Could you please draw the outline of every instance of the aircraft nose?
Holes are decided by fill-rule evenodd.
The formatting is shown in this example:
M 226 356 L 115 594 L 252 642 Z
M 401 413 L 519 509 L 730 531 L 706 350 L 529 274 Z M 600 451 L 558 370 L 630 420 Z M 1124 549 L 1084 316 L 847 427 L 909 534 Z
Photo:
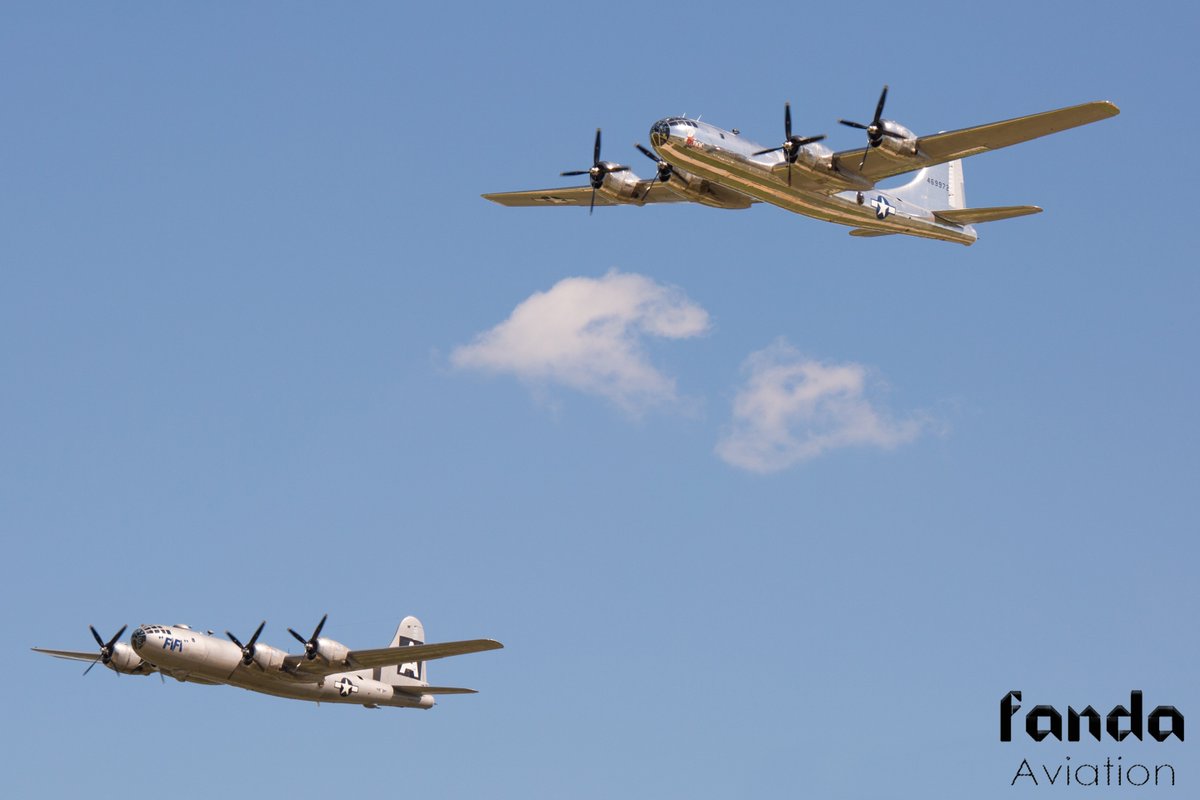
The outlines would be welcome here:
M 655 146 L 660 146 L 667 141 L 670 135 L 670 126 L 667 120 L 663 119 L 654 123 L 650 130 L 650 135 L 651 143 Z

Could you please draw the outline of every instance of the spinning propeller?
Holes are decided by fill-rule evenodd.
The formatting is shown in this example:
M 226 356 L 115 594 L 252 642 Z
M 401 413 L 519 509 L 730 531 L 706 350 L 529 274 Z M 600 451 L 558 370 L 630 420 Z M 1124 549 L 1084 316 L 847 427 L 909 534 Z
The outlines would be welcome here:
M 117 633 L 106 643 L 101 637 L 93 626 L 89 625 L 89 629 L 100 648 L 99 655 L 97 659 L 90 664 L 83 674 L 86 675 L 98 663 L 102 663 L 107 666 L 111 660 L 113 653 L 113 649 L 118 640 L 127 628 L 127 625 L 123 625 Z
M 792 131 L 790 103 L 785 103 L 785 142 L 780 146 L 757 151 L 753 155 L 761 155 L 777 151 L 783 151 L 788 164 L 788 173 L 787 182 L 790 187 L 792 180 L 792 166 L 798 157 L 802 147 L 825 139 L 825 135 L 820 135 L 809 137 L 793 136 Z
M 877 106 L 874 117 L 870 125 L 866 125 L 857 122 L 840 119 L 840 124 L 866 131 L 869 147 L 864 153 L 859 167 L 861 171 L 870 148 L 878 147 L 882 142 L 884 136 L 900 139 L 906 138 L 904 136 L 887 129 L 882 118 L 882 114 L 885 104 L 889 86 L 884 85 Z
M 250 666 L 253 662 L 256 649 L 256 642 L 265 625 L 265 619 L 258 627 L 248 642 L 244 646 L 232 633 L 227 630 L 226 634 L 231 641 L 240 648 L 242 652 L 241 663 L 245 666 Z
M 589 209 L 589 215 L 594 209 L 596 192 L 603 184 L 604 178 L 609 174 L 628 170 L 629 166 L 611 164 L 600 160 L 601 144 L 601 130 L 597 127 L 594 146 L 593 164 L 589 170 L 579 170 L 562 172 L 561 176 L 571 176 L 588 175 L 590 184 L 592 188 L 591 203 Z
M 656 180 L 663 182 L 669 181 L 673 174 L 673 166 L 643 146 L 639 143 L 635 143 L 636 149 L 648 158 L 656 162 L 657 169 Z
M 289 633 L 304 645 L 305 653 L 305 657 L 310 661 L 316 658 L 318 651 L 318 638 L 328 616 L 326 613 L 316 627 L 311 637 L 307 640 L 291 628 L 287 628 Z M 597 146 L 599 141 L 597 137 Z

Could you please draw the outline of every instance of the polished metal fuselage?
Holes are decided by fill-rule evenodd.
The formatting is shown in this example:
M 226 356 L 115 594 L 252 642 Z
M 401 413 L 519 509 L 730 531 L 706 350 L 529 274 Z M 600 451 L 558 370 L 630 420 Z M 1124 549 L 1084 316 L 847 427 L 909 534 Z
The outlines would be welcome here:
M 780 152 L 754 155 L 766 147 L 751 141 L 734 132 L 695 120 L 670 118 L 659 121 L 651 130 L 651 143 L 660 156 L 678 169 L 767 203 L 807 216 L 881 234 L 900 233 L 965 244 L 972 244 L 978 238 L 972 226 L 948 225 L 937 220 L 930 209 L 918 207 L 883 189 L 867 186 L 847 191 L 836 191 L 853 182 L 847 177 L 839 176 L 832 167 L 832 152 L 817 143 L 804 146 L 792 169 L 791 184 L 787 181 L 785 156 Z M 889 153 L 872 151 L 870 158 L 891 157 Z
M 319 678 L 286 671 L 283 666 L 287 653 L 264 644 L 257 644 L 254 661 L 249 666 L 242 664 L 242 650 L 230 641 L 182 626 L 142 625 L 133 632 L 130 643 L 137 655 L 161 673 L 181 681 L 208 684 L 226 684 L 249 690 L 292 699 L 361 705 L 430 708 L 435 704 L 433 696 L 405 693 L 378 679 L 378 669 L 343 672 Z

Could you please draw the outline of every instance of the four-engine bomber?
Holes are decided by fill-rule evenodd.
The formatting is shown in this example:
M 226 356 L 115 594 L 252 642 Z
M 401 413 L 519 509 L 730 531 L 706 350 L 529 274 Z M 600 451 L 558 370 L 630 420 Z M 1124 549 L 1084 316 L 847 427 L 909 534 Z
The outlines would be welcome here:
M 228 685 L 281 697 L 311 701 L 355 704 L 371 708 L 386 706 L 431 709 L 437 695 L 475 693 L 469 688 L 430 686 L 426 676 L 426 661 L 501 648 L 502 644 L 488 638 L 426 645 L 423 625 L 412 615 L 402 620 L 388 648 L 354 650 L 333 639 L 320 636 L 328 616 L 324 616 L 308 638 L 289 628 L 289 633 L 304 645 L 303 653 L 294 655 L 258 641 L 266 622 L 261 623 L 245 644 L 227 630 L 225 639 L 181 625 L 144 624 L 133 630 L 128 643 L 119 641 L 126 625 L 106 642 L 94 627 L 88 626 L 99 647 L 98 653 L 32 648 L 59 658 L 91 662 L 84 675 L 98 663 L 117 673 L 139 675 L 158 673 L 185 682 Z

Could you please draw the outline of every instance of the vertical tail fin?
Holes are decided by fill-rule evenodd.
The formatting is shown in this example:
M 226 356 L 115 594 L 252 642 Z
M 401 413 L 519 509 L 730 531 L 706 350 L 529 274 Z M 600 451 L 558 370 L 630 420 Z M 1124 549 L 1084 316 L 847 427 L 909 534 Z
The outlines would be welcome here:
M 394 685 L 414 685 L 427 684 L 426 662 L 415 661 L 398 665 L 380 668 L 379 680 Z M 389 645 L 391 647 L 404 647 L 425 643 L 425 635 L 422 623 L 415 616 L 407 616 L 401 622 Z
M 960 159 L 920 169 L 909 183 L 891 190 L 891 194 L 905 201 L 929 210 L 961 209 L 966 207 L 962 161 Z

